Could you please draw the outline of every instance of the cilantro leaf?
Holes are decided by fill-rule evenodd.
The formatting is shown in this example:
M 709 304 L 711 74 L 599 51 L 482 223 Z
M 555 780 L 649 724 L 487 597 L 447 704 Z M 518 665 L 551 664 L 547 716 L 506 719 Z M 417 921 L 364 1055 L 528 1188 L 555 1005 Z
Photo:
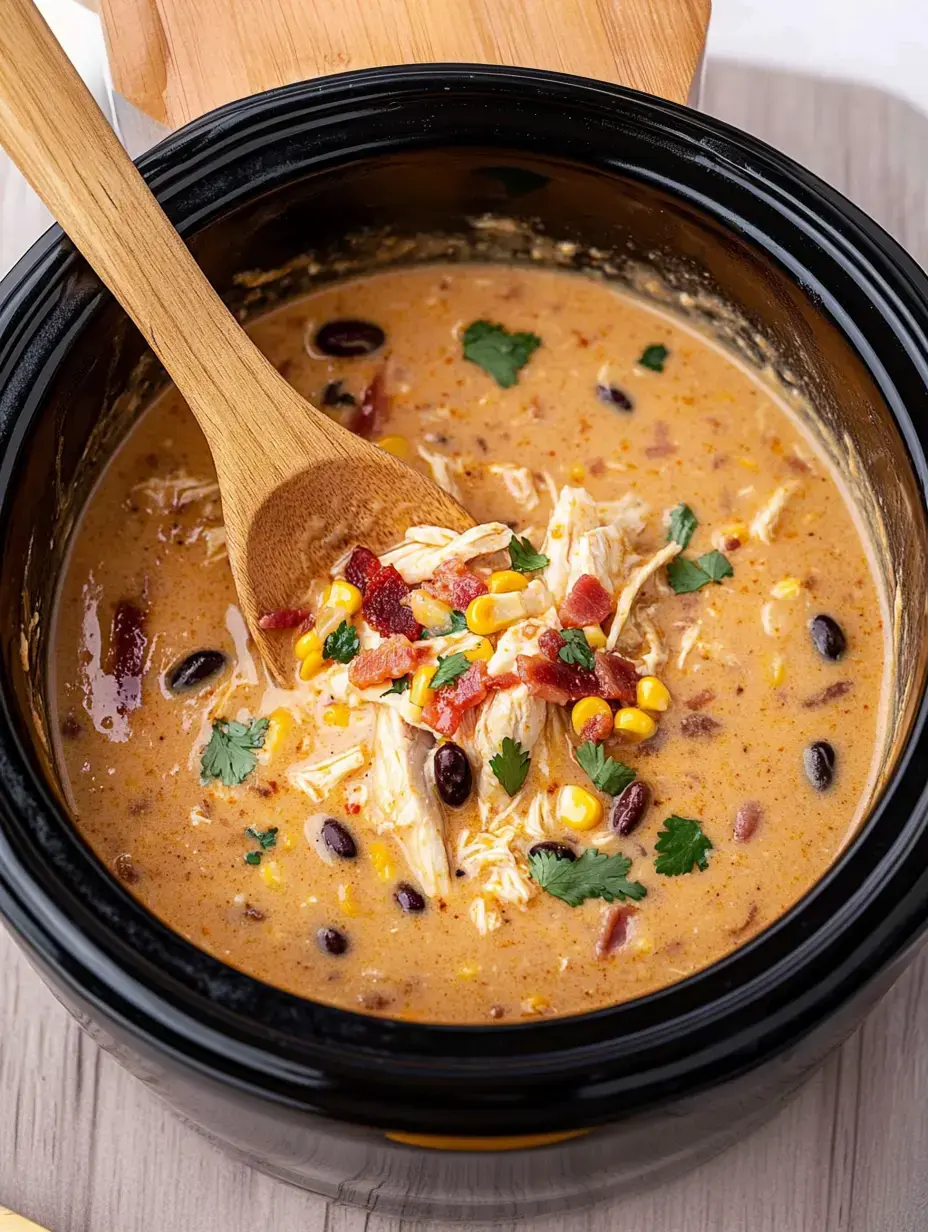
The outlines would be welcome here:
M 278 827 L 272 827 L 264 831 L 259 830 L 252 826 L 248 826 L 244 831 L 245 835 L 251 837 L 260 845 L 261 849 L 266 851 L 276 845 L 278 831 Z
M 324 658 L 347 664 L 359 653 L 360 645 L 357 630 L 348 621 L 343 620 L 334 631 L 327 636 L 324 642 L 323 649 Z
M 238 786 L 254 769 L 258 761 L 253 750 L 263 746 L 269 722 L 268 718 L 259 718 L 246 723 L 221 719 L 213 722 L 211 737 L 202 754 L 201 761 L 201 783 L 205 784 L 216 778 L 220 778 L 225 786 Z
M 687 547 L 694 532 L 698 525 L 698 521 L 688 505 L 681 503 L 671 511 L 667 538 L 667 542 L 676 541 L 683 549 Z
M 697 563 L 711 581 L 718 583 L 725 578 L 733 576 L 733 567 L 727 558 L 717 550 L 713 550 L 697 559 Z
M 488 763 L 493 773 L 510 797 L 515 796 L 524 784 L 531 762 L 530 752 L 522 748 L 520 742 L 504 736 L 500 750 Z
M 586 635 L 582 628 L 569 628 L 561 630 L 561 637 L 566 644 L 558 650 L 558 657 L 567 664 L 575 664 L 590 671 L 594 669 L 594 653 L 588 642 Z
M 631 865 L 630 859 L 620 854 L 609 856 L 589 846 L 576 861 L 559 860 L 554 853 L 542 850 L 531 855 L 529 859 L 530 874 L 540 887 L 575 908 L 588 898 L 601 898 L 608 902 L 629 900 L 637 901 L 646 896 L 647 890 L 641 883 L 629 881 L 626 875 Z
M 262 853 L 259 851 L 250 851 L 244 854 L 244 861 L 248 864 L 253 866 L 261 864 Z
M 654 848 L 660 853 L 655 862 L 655 869 L 660 875 L 675 876 L 690 873 L 696 867 L 704 871 L 708 865 L 707 853 L 713 848 L 712 841 L 703 833 L 699 820 L 672 815 L 664 821 L 664 828 L 660 833 Z
M 409 689 L 411 681 L 409 675 L 398 678 L 392 680 L 391 686 L 379 696 L 384 697 L 393 694 L 403 694 Z
M 576 753 L 578 761 L 597 789 L 611 796 L 617 796 L 636 778 L 636 772 L 625 764 L 605 755 L 602 745 L 589 740 L 578 746 Z
M 491 375 L 502 388 L 509 388 L 517 383 L 519 372 L 542 342 L 541 337 L 529 332 L 509 333 L 502 325 L 479 319 L 467 327 L 462 336 L 464 358 L 478 365 Z
M 665 362 L 670 353 L 667 347 L 662 344 L 651 344 L 645 348 L 638 360 L 639 365 L 659 373 L 663 372 Z
M 439 656 L 437 669 L 430 682 L 430 687 L 434 690 L 450 684 L 467 671 L 471 665 L 464 652 L 456 652 L 448 656 Z
M 420 636 L 420 640 L 428 640 L 432 638 L 439 637 L 466 631 L 467 627 L 465 613 L 456 609 L 451 612 L 448 626 L 440 630 L 433 631 L 423 630 Z
M 511 568 L 516 571 L 523 573 L 536 572 L 546 567 L 549 563 L 549 557 L 536 551 L 527 536 L 520 539 L 514 534 L 509 544 Z

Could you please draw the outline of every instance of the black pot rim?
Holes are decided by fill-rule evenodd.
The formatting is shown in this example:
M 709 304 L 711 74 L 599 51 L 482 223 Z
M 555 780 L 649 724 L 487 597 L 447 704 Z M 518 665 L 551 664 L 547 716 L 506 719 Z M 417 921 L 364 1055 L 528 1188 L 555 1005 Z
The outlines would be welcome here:
M 366 1124 L 433 1132 L 516 1133 L 594 1125 L 734 1077 L 808 1033 L 912 943 L 928 921 L 928 739 L 924 696 L 891 783 L 859 835 L 824 877 L 795 907 L 747 945 L 693 977 L 644 998 L 577 1017 L 493 1026 L 437 1026 L 370 1017 L 299 999 L 227 967 L 167 930 L 114 882 L 77 837 L 19 742 L 5 673 L 0 685 L 0 911 L 42 967 L 101 1019 L 223 1084 L 247 1087 L 268 1100 Z M 182 233 L 191 234 L 246 198 L 308 170 L 412 148 L 470 144 L 524 150 L 516 122 L 500 121 L 497 140 L 469 141 L 441 131 L 438 106 L 450 94 L 479 108 L 510 102 L 538 112 L 561 107 L 579 138 L 570 160 L 582 162 L 585 125 L 643 131 L 686 154 L 687 178 L 670 181 L 660 165 L 623 162 L 620 146 L 596 165 L 682 196 L 771 255 L 841 327 L 870 370 L 900 428 L 924 501 L 928 472 L 922 446 L 928 401 L 928 279 L 895 242 L 844 198 L 790 159 L 715 119 L 620 87 L 539 71 L 459 65 L 427 65 L 368 70 L 285 87 L 223 107 L 170 136 L 138 161 L 141 171 Z M 16 463 L 52 377 L 56 348 L 72 345 L 106 296 L 92 281 L 78 294 L 67 283 L 81 262 L 58 227 L 52 227 L 0 283 L 0 524 L 5 517 Z M 10 820 L 18 815 L 93 878 L 99 918 L 60 897 L 10 840 Z M 290 127 L 318 129 L 314 157 L 259 167 L 263 135 Z M 21 365 L 22 340 L 49 325 L 41 353 Z M 835 298 L 828 278 L 837 271 L 857 287 L 857 299 Z M 367 129 L 372 115 L 388 115 L 396 135 L 374 141 Z M 245 185 L 232 172 L 253 151 L 258 169 Z M 874 342 L 861 326 L 875 312 L 889 331 Z M 916 382 L 922 405 L 906 409 L 898 386 Z M 152 945 L 145 958 L 133 952 L 126 939 L 144 935 Z M 431 126 L 413 109 L 425 99 L 433 106 Z

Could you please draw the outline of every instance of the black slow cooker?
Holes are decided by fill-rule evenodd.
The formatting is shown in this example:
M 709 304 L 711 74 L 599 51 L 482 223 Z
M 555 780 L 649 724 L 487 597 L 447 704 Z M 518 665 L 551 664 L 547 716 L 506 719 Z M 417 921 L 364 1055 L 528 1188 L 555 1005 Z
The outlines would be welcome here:
M 789 159 L 718 121 L 628 90 L 555 74 L 459 65 L 372 70 L 285 88 L 229 105 L 174 134 L 139 161 L 143 174 L 218 290 L 243 318 L 361 260 L 411 260 L 422 251 L 456 260 L 487 252 L 487 218 L 512 219 L 507 259 L 536 261 L 540 250 L 624 283 L 650 269 L 675 311 L 690 312 L 814 409 L 824 441 L 840 456 L 878 550 L 889 606 L 895 673 L 882 789 L 869 818 L 831 870 L 789 913 L 731 956 L 679 984 L 624 1005 L 574 1017 L 495 1026 L 436 1026 L 364 1016 L 297 998 L 230 968 L 176 936 L 132 898 L 90 851 L 67 817 L 49 748 L 46 688 L 51 606 L 63 552 L 89 482 L 162 375 L 126 317 L 58 228 L 51 228 L 0 285 L 0 706 L 0 912 L 44 978 L 95 1038 L 206 1135 L 267 1172 L 328 1195 L 403 1214 L 497 1218 L 568 1208 L 702 1158 L 773 1112 L 897 976 L 928 921 L 928 815 L 924 685 L 928 655 L 928 594 L 925 442 L 928 437 L 928 279 L 892 240 L 848 202 Z

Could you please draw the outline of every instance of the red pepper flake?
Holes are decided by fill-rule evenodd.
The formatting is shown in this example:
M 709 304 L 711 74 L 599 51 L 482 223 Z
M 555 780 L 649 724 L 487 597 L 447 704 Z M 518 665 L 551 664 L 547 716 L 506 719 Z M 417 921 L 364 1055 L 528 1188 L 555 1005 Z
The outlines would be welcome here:
M 307 609 L 295 608 L 293 609 L 276 609 L 261 615 L 258 621 L 258 627 L 263 630 L 286 630 L 295 628 L 302 625 L 311 615 Z

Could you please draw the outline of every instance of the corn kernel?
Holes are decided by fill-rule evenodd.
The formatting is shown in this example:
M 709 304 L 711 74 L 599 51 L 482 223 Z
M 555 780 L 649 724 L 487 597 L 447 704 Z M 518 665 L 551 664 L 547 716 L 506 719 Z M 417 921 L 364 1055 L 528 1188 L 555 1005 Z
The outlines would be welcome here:
M 361 609 L 363 598 L 360 590 L 351 583 L 343 579 L 336 579 L 329 589 L 329 594 L 324 605 L 334 607 L 350 615 L 354 615 Z
M 657 728 L 656 722 L 650 715 L 635 707 L 626 707 L 619 710 L 615 716 L 615 731 L 633 740 L 644 740 L 653 736 Z
M 607 643 L 607 639 L 600 625 L 595 624 L 583 627 L 588 644 L 592 649 L 597 650 L 605 649 Z
M 742 456 L 737 459 L 739 465 L 748 470 L 755 471 L 759 470 L 759 464 L 753 459 L 746 456 Z
M 324 662 L 322 650 L 311 652 L 304 657 L 300 666 L 299 673 L 300 680 L 306 681 L 310 679 L 322 669 Z
M 573 483 L 580 484 L 584 482 L 586 475 L 585 467 L 580 463 L 576 463 L 571 466 L 569 473 L 569 477 Z
M 387 845 L 379 840 L 369 844 L 368 850 L 376 875 L 383 881 L 388 882 L 393 880 L 395 875 L 395 868 Z
M 409 596 L 409 605 L 413 616 L 416 621 L 430 631 L 444 629 L 450 624 L 452 609 L 449 605 L 431 595 L 423 589 L 414 589 Z
M 398 435 L 389 435 L 379 439 L 376 443 L 379 448 L 399 459 L 405 461 L 411 460 L 412 452 L 410 444 L 406 437 Z
M 315 629 L 311 629 L 300 637 L 295 644 L 294 651 L 297 658 L 301 660 L 305 659 L 307 655 L 313 652 L 322 652 L 322 645 L 318 634 Z
M 278 836 L 278 841 L 277 846 L 283 850 L 292 850 L 294 846 L 294 842 L 290 835 L 284 834 Z
M 520 1004 L 521 1012 L 526 1015 L 536 1015 L 545 1012 L 549 1007 L 549 1002 L 543 997 L 537 994 L 535 994 L 521 1000 Z
M 351 713 L 350 708 L 347 704 L 341 703 L 336 703 L 326 708 L 323 713 L 323 719 L 324 723 L 330 726 L 342 728 L 346 728 L 350 723 Z
M 280 868 L 277 861 L 272 860 L 262 862 L 260 869 L 260 875 L 262 879 L 269 888 L 277 888 L 280 886 L 282 879 Z
M 519 592 L 507 592 L 502 594 L 493 594 L 480 596 L 471 601 L 466 610 L 466 619 L 468 630 L 481 636 L 499 632 L 527 616 L 527 608 Z
M 462 979 L 474 979 L 478 974 L 480 969 L 479 964 L 474 961 L 470 961 L 463 964 L 458 968 L 457 973 L 458 977 Z
M 415 705 L 423 707 L 430 701 L 433 694 L 430 683 L 437 670 L 436 665 L 424 665 L 415 670 L 409 691 L 409 700 Z
M 646 710 L 661 712 L 665 711 L 669 708 L 671 697 L 668 689 L 660 679 L 654 676 L 646 676 L 638 680 L 637 687 L 637 703 L 639 708 Z
M 347 917 L 352 918 L 357 916 L 359 911 L 356 899 L 351 885 L 346 883 L 341 883 L 337 889 L 337 897 L 342 913 Z
M 767 664 L 767 673 L 768 679 L 772 687 L 778 687 L 783 684 L 785 677 L 785 662 L 782 655 L 777 654 L 771 657 Z
M 771 592 L 772 597 L 780 600 L 793 599 L 799 595 L 801 590 L 801 582 L 799 578 L 787 576 L 783 578 L 772 587 Z
M 269 717 L 269 722 L 264 741 L 263 748 L 268 757 L 272 757 L 278 752 L 281 745 L 286 739 L 293 727 L 293 716 L 288 709 L 281 707 L 274 710 Z
M 467 661 L 472 663 L 478 661 L 489 661 L 494 653 L 494 648 L 492 644 L 486 637 L 482 637 L 476 645 L 463 652 Z
M 576 734 L 580 735 L 588 722 L 599 715 L 608 716 L 611 724 L 612 716 L 612 711 L 607 701 L 599 697 L 592 696 L 583 698 L 576 702 L 571 711 L 571 723 Z
M 526 589 L 528 585 L 528 579 L 525 575 L 514 570 L 500 570 L 492 573 L 487 582 L 488 589 L 491 594 L 500 594 L 518 592 Z
M 323 605 L 318 611 L 315 622 L 315 631 L 322 645 L 328 635 L 336 630 L 342 622 L 347 621 L 348 615 L 344 609 L 333 605 Z
M 599 799 L 584 788 L 574 785 L 566 785 L 560 789 L 557 806 L 557 816 L 563 824 L 574 830 L 583 831 L 592 829 L 601 823 L 603 816 L 603 808 Z

